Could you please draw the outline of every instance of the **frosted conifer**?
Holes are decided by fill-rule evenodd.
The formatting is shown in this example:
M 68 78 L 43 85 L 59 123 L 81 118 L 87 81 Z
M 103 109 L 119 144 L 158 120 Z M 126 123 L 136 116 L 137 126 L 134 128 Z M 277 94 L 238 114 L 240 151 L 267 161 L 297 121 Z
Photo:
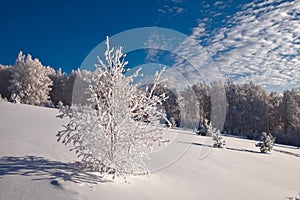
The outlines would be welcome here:
M 264 153 L 271 152 L 272 149 L 276 138 L 271 135 L 270 133 L 262 132 L 262 134 L 261 138 L 262 142 L 257 143 L 256 146 L 259 147 L 261 152 Z
M 225 145 L 225 141 L 223 137 L 221 135 L 219 130 L 213 127 L 211 123 L 207 123 L 209 122 L 206 120 L 205 121 L 205 126 L 207 130 L 207 136 L 211 136 L 214 143 L 213 142 L 213 147 L 218 148 L 223 148 Z
M 212 138 L 214 142 L 213 146 L 216 148 L 223 148 L 225 145 L 225 141 L 223 137 L 221 135 L 219 130 L 216 131 L 216 132 L 212 134 Z

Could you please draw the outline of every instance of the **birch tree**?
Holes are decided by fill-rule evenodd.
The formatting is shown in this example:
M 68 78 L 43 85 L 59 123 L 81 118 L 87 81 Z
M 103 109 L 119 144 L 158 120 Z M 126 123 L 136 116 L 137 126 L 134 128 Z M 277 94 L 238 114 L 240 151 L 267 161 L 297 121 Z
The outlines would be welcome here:
M 96 66 L 96 70 L 90 74 L 86 80 L 89 84 L 87 91 L 89 98 L 86 105 L 79 104 L 61 108 L 59 117 L 69 117 L 70 120 L 68 124 L 64 126 L 64 129 L 57 134 L 58 140 L 65 144 L 70 144 L 74 146 L 72 148 L 89 170 L 97 171 L 104 175 L 110 173 L 126 177 L 126 175 L 134 172 L 147 170 L 144 162 L 148 157 L 146 153 L 153 148 L 155 144 L 162 144 L 163 134 L 160 119 L 166 117 L 159 108 L 158 104 L 162 104 L 166 98 L 165 94 L 155 95 L 154 90 L 161 82 L 160 76 L 162 72 L 156 73 L 151 87 L 147 87 L 143 90 L 139 88 L 137 84 L 134 84 L 134 79 L 139 75 L 137 70 L 132 76 L 125 76 L 125 67 L 127 63 L 121 47 L 116 49 L 109 46 L 108 37 L 106 42 L 107 48 L 105 52 L 105 63 L 98 58 L 99 62 Z

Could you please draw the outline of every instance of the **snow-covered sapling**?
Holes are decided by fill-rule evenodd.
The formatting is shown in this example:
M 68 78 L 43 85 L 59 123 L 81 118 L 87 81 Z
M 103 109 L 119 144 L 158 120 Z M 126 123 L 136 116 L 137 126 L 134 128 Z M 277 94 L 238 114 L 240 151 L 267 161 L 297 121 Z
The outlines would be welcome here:
M 212 134 L 212 138 L 214 142 L 213 146 L 216 148 L 223 148 L 225 145 L 225 141 L 223 137 L 221 135 L 219 130 L 216 131 L 216 132 Z
M 207 119 L 203 120 L 205 121 L 199 122 L 197 133 L 197 134 L 203 136 L 207 136 L 208 134 L 209 125 L 210 125 Z
M 205 131 L 205 135 L 207 136 L 211 136 L 213 141 L 213 144 L 214 148 L 223 148 L 225 145 L 225 141 L 223 137 L 221 135 L 220 130 L 217 129 L 213 127 L 214 126 L 210 123 L 208 123 L 208 120 L 204 120 L 203 127 L 203 129 L 201 130 Z
M 263 140 L 255 145 L 257 146 L 255 147 L 259 147 L 261 152 L 264 153 L 271 152 L 272 149 L 276 138 L 271 135 L 271 133 L 262 132 L 261 140 Z
M 225 141 L 223 137 L 221 135 L 219 130 L 213 129 L 215 130 L 211 133 L 213 142 L 214 142 L 213 146 L 216 148 L 223 148 L 225 145 Z
M 225 141 L 223 137 L 221 135 L 219 130 L 213 127 L 211 123 L 209 123 L 206 121 L 205 120 L 206 127 L 205 127 L 207 131 L 207 136 L 211 136 L 214 143 L 213 142 L 213 147 L 216 148 L 223 148 L 225 145 Z
M 108 173 L 125 177 L 129 173 L 147 170 L 144 162 L 147 157 L 146 152 L 152 149 L 154 145 L 163 142 L 162 133 L 162 127 L 160 123 L 161 118 L 166 118 L 165 114 L 160 110 L 158 105 L 162 103 L 167 98 L 165 94 L 156 95 L 154 91 L 162 83 L 161 76 L 162 72 L 156 72 L 154 79 L 150 87 L 144 89 L 140 89 L 137 84 L 134 84 L 134 80 L 138 75 L 139 71 L 129 76 L 125 76 L 126 69 L 124 68 L 127 63 L 121 47 L 116 49 L 110 48 L 108 37 L 106 42 L 107 48 L 105 52 L 105 63 L 99 59 L 99 64 L 96 65 L 96 70 L 90 74 L 88 79 L 84 80 L 89 83 L 87 90 L 87 94 L 89 95 L 88 104 L 77 104 L 70 107 L 61 107 L 59 118 L 69 117 L 70 120 L 63 130 L 57 134 L 58 140 L 65 144 L 69 144 L 73 145 L 77 155 L 90 170 L 97 171 L 104 175 Z

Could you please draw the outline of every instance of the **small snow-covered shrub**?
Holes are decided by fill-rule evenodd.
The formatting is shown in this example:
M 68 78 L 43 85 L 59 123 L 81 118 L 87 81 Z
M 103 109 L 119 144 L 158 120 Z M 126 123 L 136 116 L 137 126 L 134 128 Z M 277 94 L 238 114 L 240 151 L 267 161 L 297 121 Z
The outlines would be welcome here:
M 106 63 L 99 59 L 99 63 L 96 67 L 96 70 L 90 74 L 86 80 L 89 84 L 86 92 L 90 97 L 86 100 L 87 104 L 74 104 L 70 107 L 65 107 L 60 105 L 61 118 L 68 117 L 70 120 L 63 130 L 58 132 L 57 136 L 59 141 L 65 144 L 72 144 L 77 155 L 85 166 L 91 170 L 99 172 L 104 175 L 108 173 L 125 177 L 129 173 L 139 172 L 147 170 L 144 161 L 148 158 L 146 151 L 151 149 L 155 144 L 159 144 L 163 142 L 162 133 L 162 128 L 160 122 L 161 118 L 166 118 L 165 114 L 160 110 L 158 105 L 162 103 L 166 98 L 165 94 L 155 95 L 154 90 L 161 83 L 160 79 L 161 73 L 156 73 L 151 87 L 147 87 L 143 90 L 138 88 L 138 85 L 134 84 L 134 78 L 138 76 L 138 71 L 130 76 L 125 76 L 124 72 L 126 72 L 124 66 L 128 63 L 124 61 L 125 54 L 122 53 L 122 48 L 113 49 L 109 47 L 109 42 L 107 37 L 105 55 Z
M 257 146 L 255 147 L 259 147 L 261 152 L 264 153 L 271 152 L 272 149 L 276 138 L 271 135 L 271 133 L 262 132 L 261 140 L 263 140 L 255 145 Z
M 209 136 L 211 136 L 214 143 L 213 142 L 213 147 L 216 148 L 223 148 L 225 145 L 225 141 L 223 137 L 221 135 L 219 130 L 213 127 L 211 123 L 208 123 L 207 119 L 205 122 L 205 128 L 207 131 L 206 135 Z
M 223 137 L 221 135 L 219 130 L 216 131 L 216 132 L 212 134 L 212 138 L 214 142 L 213 146 L 216 148 L 223 148 L 225 145 L 225 141 Z
M 288 197 L 289 200 L 300 200 L 300 193 L 298 193 L 298 195 L 294 197 Z

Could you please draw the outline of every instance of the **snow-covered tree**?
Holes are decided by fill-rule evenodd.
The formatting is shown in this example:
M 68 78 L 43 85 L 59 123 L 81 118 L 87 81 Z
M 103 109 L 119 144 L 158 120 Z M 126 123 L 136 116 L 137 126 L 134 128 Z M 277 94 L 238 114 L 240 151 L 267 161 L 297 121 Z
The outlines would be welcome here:
M 12 69 L 12 78 L 10 82 L 10 86 L 9 87 L 11 91 L 13 101 L 20 101 L 20 103 L 30 104 L 35 105 L 41 105 L 45 103 L 49 100 L 49 93 L 51 89 L 52 82 L 48 76 L 48 75 L 53 69 L 49 67 L 44 67 L 38 59 L 33 59 L 29 53 L 25 59 L 25 55 L 22 52 L 20 52 L 17 59 L 15 64 Z
M 179 98 L 180 115 L 181 121 L 180 126 L 183 127 L 192 129 L 196 129 L 198 127 L 198 123 L 200 119 L 199 114 L 199 103 L 195 94 L 195 91 L 190 86 L 179 92 Z
M 0 97 L 1 95 L 3 99 L 9 99 L 11 95 L 10 91 L 9 90 L 9 83 L 12 78 L 12 66 L 4 66 L 0 64 Z
M 198 127 L 197 134 L 200 135 L 204 136 L 209 135 L 208 130 L 209 132 L 210 124 L 207 119 L 203 119 L 205 120 L 202 122 L 200 120 Z
M 224 127 L 225 131 L 230 134 L 234 134 L 249 137 L 247 138 L 254 139 L 259 138 L 259 133 L 265 131 L 269 131 L 268 108 L 268 98 L 267 94 L 262 87 L 251 82 L 243 84 L 236 84 L 229 78 L 225 86 L 228 105 Z
M 67 80 L 67 76 L 66 74 L 62 72 L 61 68 L 58 69 L 60 70 L 55 71 L 55 73 L 49 75 L 50 78 L 53 84 L 52 84 L 50 93 L 49 93 L 51 101 L 54 105 L 58 105 L 59 102 L 62 102 L 63 104 L 65 93 L 64 94 L 65 82 L 66 78 Z
M 223 137 L 221 135 L 219 130 L 213 127 L 211 123 L 208 123 L 207 131 L 207 135 L 212 137 L 213 142 L 213 146 L 216 148 L 223 148 L 225 145 L 225 141 Z
M 205 123 L 203 122 L 207 119 L 210 120 L 211 118 L 211 104 L 210 89 L 208 85 L 204 83 L 198 83 L 194 85 L 192 87 L 197 99 L 199 107 L 199 117 L 200 123 Z
M 71 144 L 77 155 L 90 170 L 97 171 L 104 175 L 107 173 L 124 176 L 128 173 L 136 172 L 142 170 L 146 170 L 144 162 L 147 157 L 146 152 L 155 146 L 153 145 L 162 143 L 162 127 L 159 120 L 166 117 L 158 107 L 167 97 L 163 94 L 158 96 L 154 94 L 154 90 L 161 82 L 160 77 L 162 72 L 156 74 L 150 88 L 146 86 L 145 90 L 139 89 L 138 85 L 134 84 L 134 78 L 138 76 L 138 71 L 130 76 L 125 77 L 125 65 L 128 63 L 124 60 L 125 56 L 122 52 L 122 48 L 110 48 L 108 38 L 106 43 L 107 49 L 105 52 L 105 63 L 100 59 L 95 71 L 90 74 L 86 80 L 89 84 L 87 91 L 89 95 L 88 104 L 74 104 L 70 107 L 62 107 L 60 117 L 69 117 L 70 120 L 63 130 L 57 134 L 58 140 L 65 144 Z
M 164 93 L 168 98 L 164 101 L 162 106 L 166 112 L 167 119 L 170 121 L 173 127 L 179 127 L 180 125 L 180 110 L 179 103 L 177 97 L 177 93 L 175 88 L 170 89 L 164 86 L 161 85 L 157 87 L 156 88 L 154 92 L 155 95 L 159 95 Z
M 243 118 L 246 122 L 243 126 L 243 130 L 245 134 L 248 138 L 254 139 L 258 139 L 259 137 L 259 133 L 264 131 L 268 131 L 269 129 L 268 121 L 267 102 L 267 95 L 266 93 L 261 86 L 255 84 L 251 82 L 249 84 L 245 84 L 243 85 L 245 93 L 245 102 Z
M 61 101 L 65 104 L 63 105 L 71 105 L 72 103 L 72 97 L 73 89 L 75 81 L 78 76 L 79 72 L 79 70 L 72 70 L 69 76 L 67 76 L 64 80 L 63 84 L 64 86 L 63 91 L 63 95 L 61 95 L 62 99 Z
M 212 137 L 213 145 L 213 147 L 218 148 L 223 148 L 225 145 L 225 141 L 223 137 L 222 137 L 220 132 L 217 128 L 213 127 L 213 125 L 206 119 L 204 119 L 204 122 L 200 122 L 199 125 L 198 131 L 197 133 L 198 135 L 202 135 Z
M 214 127 L 218 129 L 218 130 L 222 130 L 223 129 L 226 113 L 226 98 L 224 86 L 222 81 L 221 80 L 217 80 L 210 83 L 210 87 L 211 107 L 211 113 L 210 120 Z
M 282 104 L 282 95 L 276 92 L 271 92 L 268 96 L 268 114 L 269 128 L 270 132 L 275 132 L 281 129 L 282 125 L 282 123 L 280 111 L 280 107 Z
M 213 146 L 216 148 L 223 148 L 225 145 L 225 141 L 223 137 L 221 135 L 219 130 L 216 131 L 216 132 L 212 134 L 212 138 L 214 142 Z
M 262 132 L 261 140 L 263 140 L 255 145 L 257 146 L 255 147 L 259 147 L 261 152 L 264 153 L 271 152 L 272 149 L 276 138 L 271 135 L 271 133 Z

